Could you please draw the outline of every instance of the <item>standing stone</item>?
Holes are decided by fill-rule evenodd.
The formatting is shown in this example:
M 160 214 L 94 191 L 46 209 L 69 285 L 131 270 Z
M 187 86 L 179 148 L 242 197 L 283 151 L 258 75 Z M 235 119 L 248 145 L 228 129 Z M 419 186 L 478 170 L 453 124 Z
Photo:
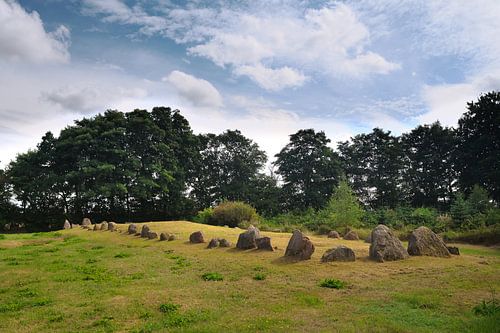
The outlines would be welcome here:
M 169 235 L 166 233 L 160 233 L 160 241 L 167 241 L 169 239 Z
M 445 244 L 432 230 L 424 226 L 421 226 L 413 231 L 409 236 L 408 249 L 408 254 L 415 256 L 424 256 L 447 257 L 451 257 L 450 253 Z
M 315 248 L 310 239 L 303 234 L 300 230 L 295 230 L 289 242 L 285 252 L 285 256 L 291 256 L 299 258 L 301 260 L 307 260 L 311 258 L 311 256 L 314 252 Z
M 447 248 L 450 253 L 450 254 L 455 255 L 460 255 L 459 248 L 457 247 L 447 246 Z
M 65 229 L 71 229 L 72 227 L 69 221 L 67 220 L 65 220 L 63 227 Z
M 274 249 L 271 244 L 271 238 L 269 237 L 263 237 L 256 239 L 256 244 L 258 249 L 261 250 L 274 251 Z
M 157 239 L 158 237 L 157 233 L 153 231 L 149 231 L 147 236 L 149 240 L 150 239 Z
M 212 238 L 209 243 L 207 247 L 209 249 L 218 247 L 220 242 L 218 238 Z
M 325 262 L 338 261 L 346 262 L 355 261 L 355 254 L 353 250 L 345 246 L 341 245 L 336 248 L 333 248 L 326 251 L 323 255 L 321 259 L 321 262 Z
M 408 252 L 404 248 L 401 242 L 387 226 L 383 225 L 379 225 L 375 228 L 374 228 L 371 234 L 371 238 L 372 242 L 370 246 L 369 253 L 371 259 L 381 262 L 398 260 L 405 259 L 409 257 Z
M 84 226 L 88 226 L 92 224 L 90 219 L 88 218 L 83 218 L 82 223 L 81 225 Z
M 203 243 L 205 242 L 203 233 L 201 231 L 197 231 L 197 232 L 192 233 L 189 238 L 191 243 Z
M 177 236 L 173 235 L 175 234 L 170 234 L 168 238 L 168 241 L 173 241 L 177 239 Z
M 340 236 L 338 232 L 334 230 L 333 230 L 329 232 L 327 237 L 330 238 L 340 238 Z
M 250 225 L 247 230 L 239 235 L 238 240 L 236 246 L 239 249 L 243 249 L 243 250 L 255 248 L 257 247 L 256 240 L 258 238 L 260 238 L 260 230 L 252 225 Z
M 345 234 L 343 238 L 346 240 L 359 240 L 359 238 L 356 232 L 352 230 L 350 231 L 349 231 Z
M 144 238 L 148 238 L 148 233 L 150 230 L 149 226 L 145 225 L 143 225 L 141 231 L 141 237 Z
M 99 228 L 97 224 L 95 224 L 93 228 L 93 231 L 95 231 L 99 230 Z
M 101 230 L 103 231 L 107 231 L 109 226 L 108 227 L 108 222 L 104 221 L 102 222 L 101 223 Z
M 109 222 L 108 225 L 108 230 L 112 232 L 117 231 L 117 226 L 115 222 Z
M 231 244 L 228 240 L 224 239 L 219 239 L 219 246 L 222 247 L 231 247 Z
M 132 225 L 131 223 L 128 227 L 128 233 L 131 234 L 136 234 L 137 232 L 137 225 L 132 223 Z

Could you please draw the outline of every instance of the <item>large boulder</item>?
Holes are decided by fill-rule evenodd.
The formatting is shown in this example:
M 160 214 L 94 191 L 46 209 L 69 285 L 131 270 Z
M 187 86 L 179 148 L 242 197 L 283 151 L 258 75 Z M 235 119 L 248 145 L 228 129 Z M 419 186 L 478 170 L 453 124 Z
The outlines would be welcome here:
M 104 231 L 108 230 L 108 222 L 104 221 L 102 223 L 101 221 L 101 226 L 100 230 Z
M 90 226 L 92 224 L 90 219 L 88 218 L 83 218 L 82 223 L 81 225 L 84 226 Z
M 355 261 L 355 254 L 353 250 L 345 246 L 342 245 L 328 250 L 322 255 L 321 262 L 341 261 L 344 262 Z
M 141 238 L 148 238 L 148 234 L 150 230 L 149 226 L 147 225 L 143 225 L 141 231 Z
M 208 244 L 207 248 L 209 249 L 218 247 L 220 243 L 219 239 L 217 238 L 212 238 Z
M 169 234 L 167 233 L 162 233 L 164 232 L 160 233 L 160 241 L 168 241 L 169 237 Z
M 238 240 L 236 246 L 239 249 L 243 249 L 243 250 L 257 248 L 256 239 L 261 237 L 260 236 L 260 230 L 252 225 L 250 225 L 247 230 L 239 235 Z
M 137 233 L 137 225 L 132 223 L 133 224 L 129 224 L 128 228 L 128 232 L 129 234 L 133 234 L 133 235 Z
M 65 220 L 63 227 L 65 229 L 70 229 L 72 228 L 71 223 L 67 220 Z
M 168 241 L 173 241 L 177 239 L 177 236 L 173 235 L 175 234 L 170 234 L 168 237 Z
M 231 247 L 231 244 L 228 240 L 224 239 L 219 239 L 219 246 L 222 247 Z
M 408 254 L 415 256 L 424 256 L 447 257 L 451 257 L 450 253 L 442 239 L 441 239 L 430 229 L 424 226 L 421 226 L 413 231 L 409 236 L 408 249 Z
M 156 239 L 158 238 L 158 234 L 155 232 L 150 230 L 149 232 L 148 230 L 148 239 Z
M 356 232 L 351 230 L 349 231 L 345 234 L 343 238 L 346 240 L 359 240 L 359 238 Z
M 340 234 L 337 231 L 333 230 L 329 232 L 327 236 L 329 238 L 340 238 Z
M 192 233 L 189 238 L 191 243 L 203 243 L 205 242 L 203 233 L 201 231 L 197 231 L 197 232 Z
M 256 239 L 256 244 L 258 249 L 261 250 L 274 251 L 274 249 L 272 245 L 271 244 L 271 238 L 269 237 L 262 237 Z
M 401 242 L 387 226 L 383 225 L 379 225 L 375 228 L 374 228 L 371 234 L 371 243 L 369 251 L 370 258 L 379 262 L 400 260 L 408 258 L 409 256 L 406 250 L 403 246 Z
M 108 225 L 108 230 L 112 232 L 117 231 L 117 226 L 115 222 L 109 222 Z
M 292 256 L 297 258 L 301 260 L 309 260 L 314 252 L 315 248 L 310 239 L 303 234 L 300 230 L 295 230 L 292 235 L 285 252 L 285 256 Z

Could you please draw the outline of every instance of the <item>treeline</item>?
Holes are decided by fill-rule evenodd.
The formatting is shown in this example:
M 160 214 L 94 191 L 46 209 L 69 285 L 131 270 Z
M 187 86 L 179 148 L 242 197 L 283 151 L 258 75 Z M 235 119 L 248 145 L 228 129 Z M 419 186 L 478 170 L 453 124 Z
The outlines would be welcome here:
M 0 224 L 23 225 L 31 231 L 60 227 L 65 218 L 77 222 L 87 215 L 95 220 L 135 221 L 189 218 L 198 211 L 226 200 L 242 201 L 253 205 L 261 215 L 269 217 L 311 210 L 320 211 L 326 207 L 340 180 L 345 177 L 364 209 L 376 213 L 389 209 L 396 211 L 402 207 L 427 207 L 439 212 L 449 212 L 452 204 L 469 197 L 475 187 L 486 194 L 489 208 L 500 201 L 500 92 L 490 92 L 479 97 L 478 101 L 468 103 L 468 111 L 462 116 L 456 129 L 436 124 L 419 126 L 408 133 L 398 136 L 378 128 L 367 134 L 360 134 L 332 148 L 324 132 L 305 129 L 291 135 L 289 143 L 277 154 L 270 170 L 264 170 L 268 158 L 258 145 L 237 130 L 216 134 L 194 135 L 188 122 L 178 111 L 163 107 L 126 113 L 111 110 L 91 118 L 79 120 L 62 131 L 57 138 L 48 131 L 35 149 L 19 155 L 0 174 Z

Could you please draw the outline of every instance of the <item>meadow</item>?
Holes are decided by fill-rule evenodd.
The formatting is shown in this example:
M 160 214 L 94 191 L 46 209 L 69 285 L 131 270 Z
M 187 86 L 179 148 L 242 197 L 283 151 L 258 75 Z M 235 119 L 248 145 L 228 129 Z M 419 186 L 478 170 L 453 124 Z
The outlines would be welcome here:
M 500 248 L 458 244 L 462 255 L 450 258 L 414 257 L 402 261 L 378 263 L 368 259 L 369 243 L 309 235 L 317 250 L 310 260 L 297 262 L 282 257 L 291 233 L 261 232 L 270 238 L 277 251 L 239 250 L 233 248 L 241 229 L 204 225 L 183 221 L 147 223 L 153 231 L 174 233 L 178 239 L 173 241 L 146 240 L 126 233 L 126 225 L 117 225 L 121 232 L 93 231 L 78 228 L 56 232 L 0 235 L 0 332 L 499 332 L 500 316 L 498 312 L 488 315 L 474 314 L 474 307 L 494 299 L 500 288 Z M 325 250 L 343 244 L 355 250 L 356 262 L 336 263 L 321 263 L 320 259 Z M 202 230 L 207 241 L 214 237 L 225 237 L 234 244 L 232 248 L 205 249 L 207 244 L 190 244 L 188 240 L 191 232 Z M 340 280 L 339 289 L 319 286 L 326 279 Z

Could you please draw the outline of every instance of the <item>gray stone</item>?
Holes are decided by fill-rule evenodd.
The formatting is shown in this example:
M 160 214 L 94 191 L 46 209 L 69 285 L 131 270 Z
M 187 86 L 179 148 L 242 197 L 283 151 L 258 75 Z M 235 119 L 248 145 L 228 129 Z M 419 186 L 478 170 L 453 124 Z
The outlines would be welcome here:
M 128 229 L 128 233 L 131 234 L 136 234 L 137 232 L 137 225 L 132 223 L 133 224 L 129 224 Z
M 63 227 L 65 229 L 70 229 L 72 228 L 71 223 L 67 220 L 65 220 Z
M 371 238 L 372 242 L 370 246 L 369 253 L 371 259 L 381 262 L 388 261 L 392 261 L 404 259 L 408 258 L 409 256 L 406 250 L 403 246 L 401 242 L 387 226 L 383 225 L 379 225 L 375 228 L 374 228 L 371 234 Z
M 243 249 L 243 250 L 255 248 L 257 247 L 256 240 L 258 238 L 260 238 L 260 230 L 252 225 L 250 225 L 247 230 L 239 235 L 238 240 L 236 246 L 239 249 Z
M 168 238 L 168 241 L 173 241 L 177 239 L 177 236 L 173 235 L 175 234 L 170 234 Z
M 328 238 L 340 238 L 340 236 L 338 232 L 334 230 L 330 231 L 328 234 Z
M 432 230 L 424 226 L 421 226 L 413 231 L 409 236 L 408 247 L 408 254 L 415 256 L 424 256 L 447 257 L 451 257 L 450 253 L 442 239 L 437 236 Z
M 352 231 L 349 231 L 345 234 L 343 238 L 346 240 L 359 240 L 359 238 L 356 232 L 351 230 Z
M 93 231 L 95 231 L 99 230 L 99 228 L 97 224 L 95 224 L 93 228 Z
M 256 239 L 256 244 L 258 249 L 261 250 L 274 251 L 274 249 L 271 244 L 271 238 L 269 237 L 262 237 Z
M 342 245 L 328 250 L 322 255 L 321 262 L 326 262 L 337 261 L 346 262 L 355 261 L 355 254 L 353 250 L 345 246 Z
M 460 255 L 460 252 L 458 247 L 448 246 L 447 247 L 447 248 L 450 254 L 453 255 Z
M 92 224 L 90 219 L 88 218 L 83 218 L 82 223 L 81 225 L 84 226 L 88 226 Z
M 203 233 L 201 231 L 197 231 L 197 232 L 192 233 L 189 238 L 191 243 L 203 243 L 205 242 Z
M 228 240 L 224 239 L 219 239 L 219 247 L 231 247 L 231 243 Z
M 105 231 L 109 230 L 108 229 L 108 222 L 104 221 L 102 223 L 101 221 L 101 226 L 100 230 Z
M 310 259 L 315 250 L 314 246 L 308 237 L 307 237 L 299 230 L 295 230 L 292 235 L 285 252 L 285 256 L 292 256 L 297 258 L 301 260 L 306 260 Z
M 153 231 L 148 231 L 148 239 L 157 239 L 158 237 L 157 233 Z
M 168 241 L 169 237 L 169 234 L 165 233 L 161 232 L 163 233 L 160 233 L 160 241 Z
M 147 225 L 143 225 L 141 231 L 141 237 L 144 238 L 148 238 L 148 234 L 150 230 L 149 226 Z
M 220 242 L 218 238 L 212 238 L 208 244 L 207 248 L 210 249 L 215 248 L 219 246 Z
M 115 222 L 109 222 L 108 225 L 108 230 L 112 232 L 117 231 L 117 226 Z

